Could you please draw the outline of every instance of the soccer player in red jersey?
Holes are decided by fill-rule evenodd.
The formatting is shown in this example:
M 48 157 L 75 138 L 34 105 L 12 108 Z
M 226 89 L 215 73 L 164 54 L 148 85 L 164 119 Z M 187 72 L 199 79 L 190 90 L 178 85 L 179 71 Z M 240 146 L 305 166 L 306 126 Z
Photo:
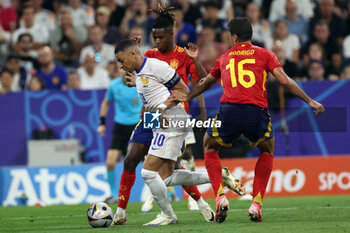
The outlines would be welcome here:
M 173 92 L 173 96 L 180 101 L 188 101 L 207 90 L 221 77 L 223 89 L 223 94 L 220 100 L 221 104 L 215 119 L 221 122 L 221 127 L 208 129 L 204 137 L 205 164 L 209 175 L 214 193 L 216 197 L 216 215 L 215 220 L 220 223 L 226 220 L 229 203 L 225 196 L 221 174 L 221 163 L 218 154 L 218 149 L 222 146 L 231 147 L 230 141 L 242 133 L 249 139 L 251 146 L 257 146 L 260 151 L 260 155 L 256 164 L 254 181 L 253 186 L 253 201 L 248 211 L 251 221 L 262 221 L 261 212 L 263 199 L 272 168 L 273 164 L 274 142 L 270 116 L 267 109 L 268 105 L 266 87 L 266 81 L 268 72 L 272 73 L 280 83 L 280 84 L 313 108 L 316 115 L 323 113 L 325 110 L 323 105 L 310 98 L 297 84 L 297 83 L 285 74 L 275 55 L 269 50 L 255 46 L 251 44 L 252 32 L 252 28 L 247 18 L 235 18 L 229 22 L 229 26 L 230 37 L 233 47 L 220 56 L 215 63 L 209 75 L 200 81 L 198 86 L 196 87 L 187 95 Z

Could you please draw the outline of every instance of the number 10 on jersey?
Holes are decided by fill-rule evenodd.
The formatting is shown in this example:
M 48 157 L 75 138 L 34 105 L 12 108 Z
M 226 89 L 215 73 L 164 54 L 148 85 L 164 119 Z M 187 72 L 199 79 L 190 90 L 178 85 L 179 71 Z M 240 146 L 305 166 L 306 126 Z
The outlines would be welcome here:
M 250 70 L 245 70 L 243 66 L 245 64 L 255 64 L 255 59 L 246 59 L 239 61 L 237 64 L 238 81 L 243 87 L 248 88 L 252 87 L 255 83 L 256 81 L 255 74 Z M 230 74 L 232 85 L 232 87 L 236 87 L 237 85 L 237 78 L 235 72 L 235 64 L 236 66 L 235 59 L 233 58 L 231 58 L 229 64 L 226 65 L 226 70 L 230 70 Z M 249 81 L 245 81 L 244 76 L 248 76 L 249 77 Z

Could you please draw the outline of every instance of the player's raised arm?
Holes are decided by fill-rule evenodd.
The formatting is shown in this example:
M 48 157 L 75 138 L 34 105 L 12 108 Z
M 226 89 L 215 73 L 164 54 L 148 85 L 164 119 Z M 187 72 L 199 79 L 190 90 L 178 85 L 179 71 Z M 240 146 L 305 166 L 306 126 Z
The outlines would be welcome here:
M 302 100 L 310 106 L 310 107 L 314 109 L 314 111 L 315 115 L 322 114 L 325 110 L 324 106 L 307 95 L 298 85 L 295 81 L 286 75 L 282 68 L 278 67 L 273 70 L 274 75 L 281 84 L 281 85 L 287 89 L 293 94 Z
M 199 81 L 203 78 L 207 76 L 207 75 L 206 71 L 202 65 L 200 60 L 199 57 L 199 52 L 198 47 L 196 44 L 192 43 L 188 43 L 189 48 L 190 49 L 184 48 L 186 53 L 192 60 L 196 68 L 198 77 L 198 81 Z

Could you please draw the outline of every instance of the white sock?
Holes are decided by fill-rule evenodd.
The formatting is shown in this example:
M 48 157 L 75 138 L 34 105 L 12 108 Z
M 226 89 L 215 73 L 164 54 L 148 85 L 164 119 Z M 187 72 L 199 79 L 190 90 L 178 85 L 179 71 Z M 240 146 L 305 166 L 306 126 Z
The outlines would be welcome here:
M 164 183 L 168 186 L 183 185 L 197 185 L 201 184 L 210 183 L 209 175 L 205 172 L 192 172 L 187 170 L 181 169 L 177 169 L 179 170 L 174 170 L 174 172 L 168 177 L 164 179 Z
M 150 189 L 154 199 L 157 204 L 162 211 L 165 215 L 171 217 L 171 218 L 175 216 L 175 214 L 170 204 L 167 193 L 167 189 L 164 182 L 163 181 L 157 172 L 144 169 L 141 169 L 141 174 Z
M 206 203 L 202 197 L 201 196 L 199 200 L 197 200 L 197 203 L 200 208 L 201 207 L 205 205 Z
M 116 214 L 119 215 L 125 215 L 126 210 L 122 208 L 118 207 L 117 208 Z

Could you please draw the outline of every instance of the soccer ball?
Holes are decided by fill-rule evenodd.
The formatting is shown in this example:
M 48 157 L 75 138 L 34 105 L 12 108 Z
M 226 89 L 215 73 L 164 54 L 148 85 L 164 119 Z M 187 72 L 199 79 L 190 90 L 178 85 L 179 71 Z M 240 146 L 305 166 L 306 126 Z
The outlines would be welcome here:
M 87 216 L 88 222 L 92 227 L 97 228 L 107 227 L 110 226 L 113 220 L 113 212 L 111 208 L 105 203 L 97 203 L 92 205 L 91 205 L 87 211 Z

